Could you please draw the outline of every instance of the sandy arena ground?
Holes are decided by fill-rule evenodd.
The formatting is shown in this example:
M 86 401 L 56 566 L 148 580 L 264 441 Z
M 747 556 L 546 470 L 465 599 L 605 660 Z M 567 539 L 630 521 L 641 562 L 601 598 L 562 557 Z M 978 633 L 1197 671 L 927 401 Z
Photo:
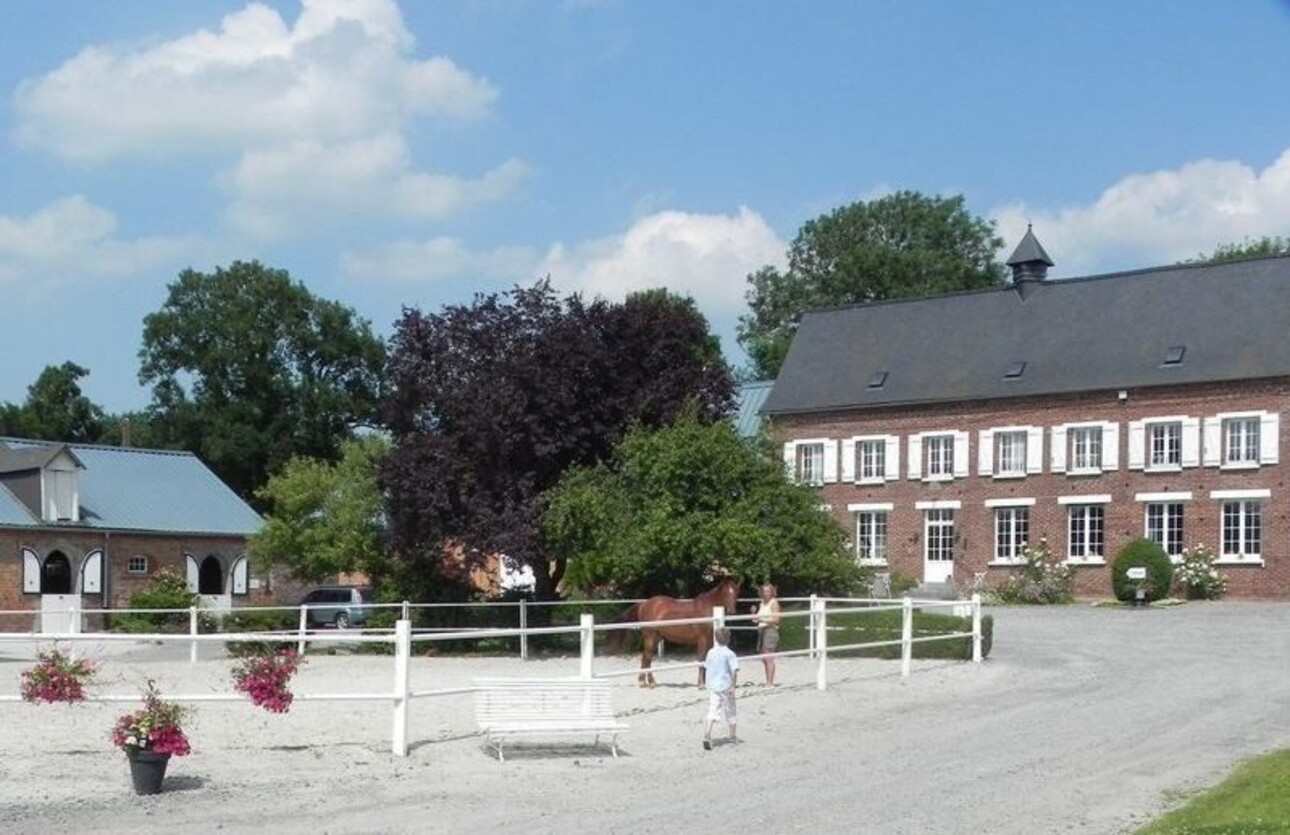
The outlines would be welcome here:
M 618 760 L 582 745 L 539 746 L 517 751 L 499 764 L 475 737 L 469 695 L 420 699 L 411 706 L 409 758 L 390 755 L 390 708 L 375 702 L 299 702 L 287 716 L 270 715 L 245 703 L 201 703 L 190 728 L 195 754 L 171 760 L 164 794 L 134 797 L 123 756 L 107 740 L 107 729 L 127 705 L 0 705 L 0 833 L 279 832 L 283 833 L 558 832 L 680 833 L 735 829 L 745 832 L 988 833 L 1118 833 L 1150 819 L 1182 795 L 1218 781 L 1238 760 L 1290 744 L 1290 605 L 1210 602 L 1146 612 L 1086 607 L 996 609 L 995 649 L 987 663 L 916 662 L 912 677 L 901 680 L 898 662 L 831 660 L 829 690 L 815 690 L 813 665 L 805 659 L 781 660 L 780 687 L 763 688 L 759 662 L 746 666 L 739 699 L 741 744 L 703 752 L 700 741 L 705 700 L 688 671 L 664 673 L 659 688 L 643 691 L 627 678 L 615 679 L 615 707 L 631 726 Z M 101 693 L 132 693 L 147 675 L 169 693 L 229 692 L 228 661 L 186 662 L 187 647 L 115 645 L 91 651 L 105 662 Z M 562 659 L 415 658 L 413 689 L 461 686 L 477 675 L 533 676 L 577 674 L 577 658 Z M 390 658 L 316 655 L 301 671 L 295 691 L 325 693 L 386 690 L 393 684 Z M 0 643 L 0 693 L 13 694 L 33 648 Z M 623 668 L 626 658 L 597 659 L 599 669 Z

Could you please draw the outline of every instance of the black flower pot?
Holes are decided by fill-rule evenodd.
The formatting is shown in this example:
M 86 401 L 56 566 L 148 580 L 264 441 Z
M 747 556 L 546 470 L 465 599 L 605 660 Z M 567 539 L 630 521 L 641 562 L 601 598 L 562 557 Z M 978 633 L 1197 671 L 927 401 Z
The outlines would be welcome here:
M 129 762 L 133 787 L 136 794 L 145 795 L 157 794 L 161 792 L 167 764 L 171 756 L 171 753 L 163 753 L 131 747 L 125 747 L 126 755 Z

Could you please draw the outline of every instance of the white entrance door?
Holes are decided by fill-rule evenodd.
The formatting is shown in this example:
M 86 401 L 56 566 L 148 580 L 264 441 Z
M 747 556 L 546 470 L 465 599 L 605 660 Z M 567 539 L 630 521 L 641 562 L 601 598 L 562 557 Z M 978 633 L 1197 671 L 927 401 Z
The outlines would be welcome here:
M 933 583 L 944 583 L 953 576 L 954 514 L 954 509 L 930 509 L 925 511 L 924 552 L 924 582 Z
M 199 595 L 199 605 L 205 609 L 217 612 L 229 612 L 232 608 L 232 599 L 230 594 L 221 594 L 217 595 Z
M 65 634 L 72 631 L 81 632 L 81 622 L 73 625 L 71 612 L 73 608 L 80 610 L 82 597 L 78 594 L 43 594 L 41 598 L 40 623 L 40 633 L 61 633 Z M 82 621 L 84 616 L 78 616 Z

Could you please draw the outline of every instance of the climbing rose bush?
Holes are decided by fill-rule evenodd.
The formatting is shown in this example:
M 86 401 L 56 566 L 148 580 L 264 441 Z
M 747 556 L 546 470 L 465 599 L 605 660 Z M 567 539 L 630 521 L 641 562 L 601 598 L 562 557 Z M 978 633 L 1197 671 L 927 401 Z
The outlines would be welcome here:
M 97 665 L 85 659 L 74 659 L 55 648 L 50 650 L 37 652 L 37 663 L 21 675 L 20 693 L 22 700 L 35 703 L 74 703 L 86 699 L 85 688 L 94 678 L 98 670 Z
M 276 651 L 270 650 L 244 659 L 235 666 L 233 672 L 235 690 L 249 696 L 253 704 L 274 713 L 286 713 L 294 700 L 289 685 L 291 679 L 305 661 L 293 648 L 284 648 Z
M 1217 599 L 1227 591 L 1227 578 L 1214 567 L 1215 554 L 1203 544 L 1198 544 L 1183 550 L 1181 561 L 1175 571 L 1175 579 L 1181 587 L 1185 597 L 1189 599 Z

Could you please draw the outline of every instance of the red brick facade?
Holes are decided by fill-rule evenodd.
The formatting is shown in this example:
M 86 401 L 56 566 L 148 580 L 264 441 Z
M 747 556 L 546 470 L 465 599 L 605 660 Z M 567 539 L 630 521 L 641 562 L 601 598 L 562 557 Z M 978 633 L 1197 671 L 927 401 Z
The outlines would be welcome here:
M 848 505 L 886 506 L 886 570 L 923 579 L 926 538 L 926 502 L 953 509 L 953 579 L 961 586 L 970 584 L 978 572 L 984 572 L 987 585 L 995 585 L 1014 567 L 996 563 L 996 508 L 985 503 L 1026 502 L 1031 543 L 1045 537 L 1056 557 L 1067 558 L 1070 508 L 1079 496 L 1094 497 L 1103 515 L 1103 559 L 1078 566 L 1076 592 L 1084 597 L 1110 594 L 1110 562 L 1127 541 L 1145 535 L 1147 503 L 1162 494 L 1183 505 L 1183 545 L 1204 544 L 1221 553 L 1224 501 L 1249 500 L 1258 504 L 1261 523 L 1259 554 L 1236 561 L 1220 559 L 1219 569 L 1229 578 L 1229 597 L 1290 598 L 1290 492 L 1285 487 L 1290 466 L 1284 421 L 1275 432 L 1276 461 L 1238 470 L 1207 463 L 1160 472 L 1130 468 L 1130 423 L 1146 419 L 1179 416 L 1196 419 L 1198 427 L 1222 414 L 1257 412 L 1279 417 L 1290 412 L 1290 377 L 1273 380 L 1097 392 L 1074 395 L 913 406 L 873 407 L 827 413 L 774 416 L 772 426 L 779 442 L 826 438 L 840 456 L 843 441 L 857 436 L 899 436 L 899 477 L 880 484 L 843 483 L 839 466 L 836 480 L 820 486 L 822 500 L 853 541 L 857 525 Z M 1119 440 L 1115 468 L 1086 476 L 1053 471 L 1052 446 L 1055 426 L 1085 422 L 1104 422 L 1117 426 Z M 980 446 L 983 430 L 1023 426 L 1042 428 L 1041 467 L 1018 478 L 980 474 Z M 909 478 L 910 438 L 918 434 L 945 431 L 967 433 L 967 475 L 937 482 Z

